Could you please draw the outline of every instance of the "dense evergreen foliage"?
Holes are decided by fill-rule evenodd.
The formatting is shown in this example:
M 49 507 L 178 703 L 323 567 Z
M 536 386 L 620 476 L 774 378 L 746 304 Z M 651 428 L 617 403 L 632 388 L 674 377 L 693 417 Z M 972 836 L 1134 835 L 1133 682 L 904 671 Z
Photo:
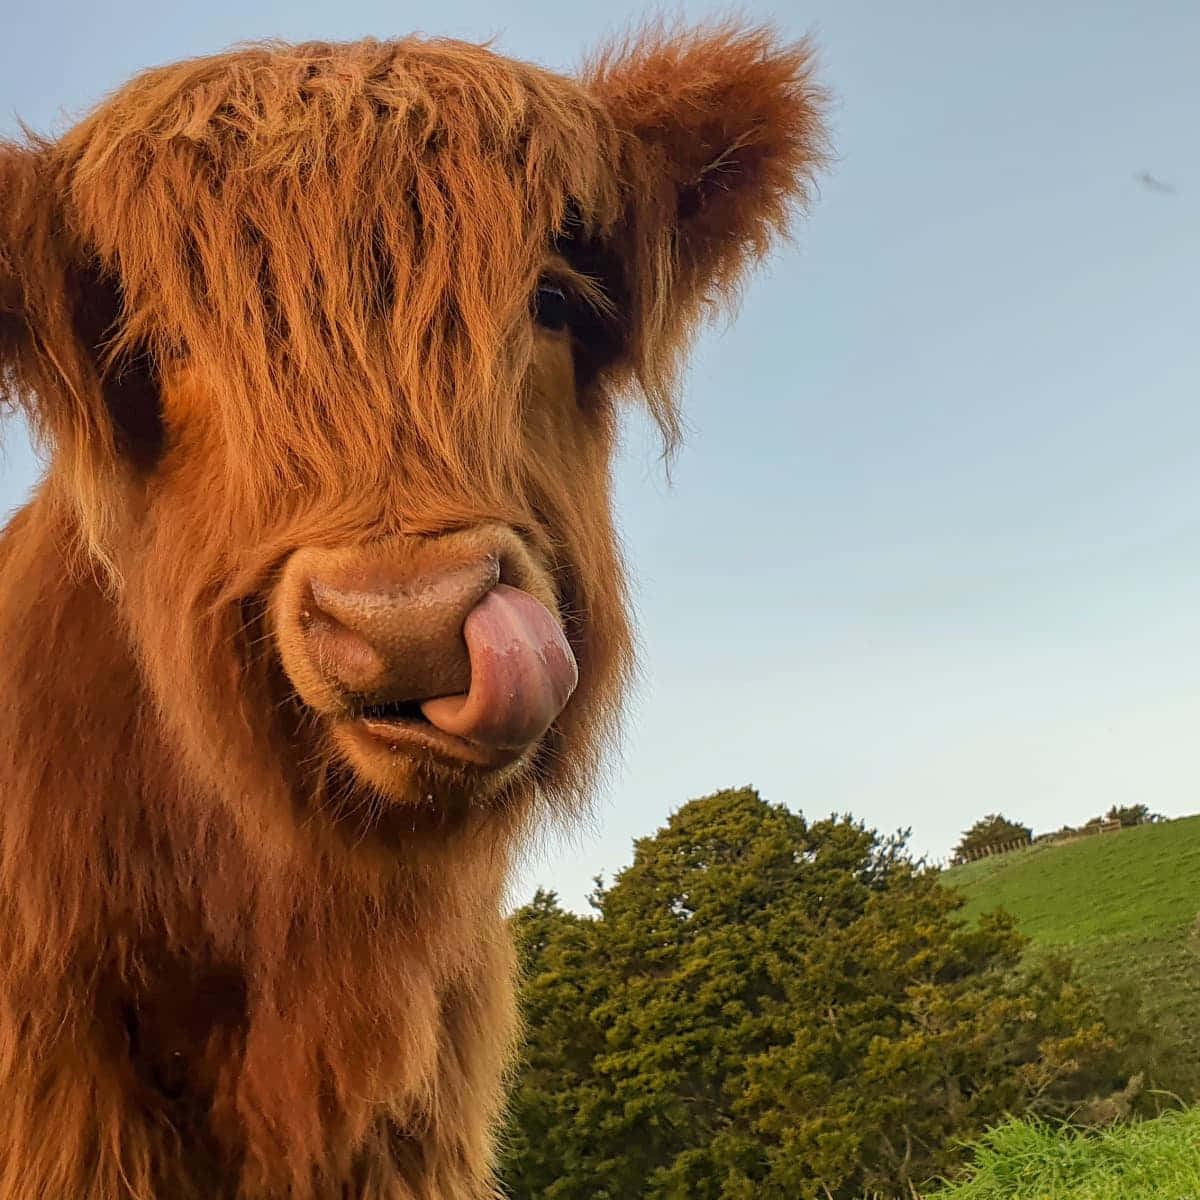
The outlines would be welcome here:
M 1065 964 L 1048 962 L 1031 975 L 1016 970 L 1025 943 L 1007 916 L 992 914 L 970 929 L 956 915 L 962 900 L 906 855 L 904 834 L 883 838 L 846 817 L 812 822 L 747 790 L 721 792 L 683 806 L 657 834 L 636 842 L 634 863 L 593 895 L 594 919 L 566 912 L 544 891 L 513 917 L 523 956 L 528 1044 L 513 1099 L 503 1178 L 514 1200 L 851 1200 L 870 1190 L 897 1197 L 956 1161 L 958 1143 L 1009 1113 L 1066 1114 L 1081 1097 L 1114 1090 L 1123 1083 L 1112 1042 Z

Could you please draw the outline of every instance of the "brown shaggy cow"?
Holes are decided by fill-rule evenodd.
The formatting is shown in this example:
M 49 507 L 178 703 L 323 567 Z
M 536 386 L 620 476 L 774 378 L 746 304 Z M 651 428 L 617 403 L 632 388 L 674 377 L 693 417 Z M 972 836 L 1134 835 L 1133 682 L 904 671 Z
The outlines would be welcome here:
M 671 444 L 677 434 L 672 372 L 705 303 L 728 294 L 782 226 L 820 157 L 819 101 L 805 45 L 780 45 L 766 32 L 721 28 L 640 36 L 600 56 L 574 81 L 463 43 L 432 40 L 257 46 L 146 72 L 59 139 L 0 145 L 0 380 L 47 447 L 48 476 L 0 539 L 0 1200 L 402 1200 L 477 1200 L 492 1193 L 492 1142 L 514 1030 L 513 959 L 502 919 L 503 885 L 522 832 L 580 807 L 612 733 L 632 648 L 608 483 L 618 396 L 641 393 Z

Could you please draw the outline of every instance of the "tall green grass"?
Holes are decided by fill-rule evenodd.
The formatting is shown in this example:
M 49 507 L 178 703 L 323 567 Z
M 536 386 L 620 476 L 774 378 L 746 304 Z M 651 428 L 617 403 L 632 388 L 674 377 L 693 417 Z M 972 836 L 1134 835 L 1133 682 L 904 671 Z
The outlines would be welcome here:
M 1015 1121 L 997 1127 L 977 1143 L 973 1163 L 964 1181 L 925 1195 L 927 1200 L 1200 1200 L 1200 1110 L 1167 1112 L 1155 1120 L 1115 1127 L 1096 1133 L 1084 1133 L 1032 1121 Z

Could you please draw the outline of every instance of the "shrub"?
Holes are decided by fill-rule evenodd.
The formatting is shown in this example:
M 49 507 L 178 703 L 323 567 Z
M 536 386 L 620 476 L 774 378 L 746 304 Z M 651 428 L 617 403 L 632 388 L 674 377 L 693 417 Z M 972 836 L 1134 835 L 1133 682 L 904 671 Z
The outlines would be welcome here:
M 1027 974 L 1016 969 L 1025 943 L 1008 916 L 994 912 L 969 929 L 955 916 L 963 901 L 905 854 L 905 833 L 885 838 L 844 816 L 814 822 L 741 789 L 687 803 L 656 835 L 636 842 L 634 863 L 593 895 L 594 919 L 566 913 L 544 892 L 513 918 L 523 950 L 529 1041 L 512 1103 L 513 1124 L 503 1174 L 514 1200 L 667 1200 L 683 1196 L 700 1200 L 851 1200 L 870 1190 L 894 1198 L 958 1160 L 954 1139 L 975 1135 L 1007 1113 L 1067 1114 L 1081 1098 L 1121 1087 L 1114 1045 L 1065 961 L 1048 961 Z

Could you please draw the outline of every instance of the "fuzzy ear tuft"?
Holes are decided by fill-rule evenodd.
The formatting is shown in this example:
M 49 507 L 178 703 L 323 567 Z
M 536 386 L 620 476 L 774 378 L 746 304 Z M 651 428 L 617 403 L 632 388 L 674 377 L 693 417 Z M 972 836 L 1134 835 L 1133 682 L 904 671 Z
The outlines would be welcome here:
M 806 201 L 814 174 L 827 160 L 823 113 L 827 95 L 813 80 L 813 48 L 807 41 L 783 44 L 769 28 L 742 28 L 728 24 L 682 31 L 657 28 L 637 34 L 599 53 L 584 69 L 582 80 L 609 114 L 626 145 L 623 173 L 628 191 L 630 233 L 641 244 L 638 270 L 647 268 L 671 293 L 652 302 L 658 313 L 641 312 L 635 319 L 650 320 L 661 340 L 679 336 L 705 301 L 720 299 L 735 290 L 744 269 L 766 253 L 774 236 L 785 234 L 792 208 Z M 662 312 L 663 304 L 676 311 L 677 321 Z
M 54 456 L 55 468 L 78 511 L 82 542 L 102 566 L 111 567 L 102 545 L 112 509 L 105 487 L 117 474 L 118 461 L 115 422 L 106 405 L 99 350 L 118 309 L 108 297 L 112 290 L 70 233 L 62 199 L 66 191 L 66 173 L 55 145 L 28 134 L 26 144 L 0 141 L 0 418 L 8 406 L 23 412 L 37 440 Z
M 620 131 L 634 136 L 645 152 L 646 165 L 670 191 L 681 249 L 716 268 L 729 253 L 764 253 L 772 233 L 785 230 L 792 202 L 805 200 L 813 174 L 826 160 L 822 113 L 826 96 L 813 79 L 813 48 L 809 42 L 781 43 L 769 27 L 743 29 L 727 25 L 673 33 L 662 28 L 637 35 L 600 53 L 585 70 L 585 82 L 605 106 Z
M 54 442 L 67 433 L 80 406 L 83 361 L 73 333 L 68 282 L 70 252 L 61 214 L 61 183 L 56 177 L 53 146 L 27 134 L 27 144 L 0 142 L 0 402 L 21 405 L 39 437 Z
M 0 369 L 7 368 L 15 355 L 19 339 L 23 339 L 26 324 L 25 307 L 25 263 L 37 224 L 38 201 L 37 196 L 40 186 L 39 156 L 35 150 L 8 142 L 0 142 Z
M 61 200 L 62 188 L 53 146 L 28 133 L 26 144 L 0 141 L 0 400 L 22 403 L 38 432 L 57 432 L 58 418 L 47 398 L 53 392 L 78 388 L 77 373 L 82 363 L 71 329 L 71 298 L 68 293 L 68 274 L 72 259 L 72 245 L 64 225 Z

